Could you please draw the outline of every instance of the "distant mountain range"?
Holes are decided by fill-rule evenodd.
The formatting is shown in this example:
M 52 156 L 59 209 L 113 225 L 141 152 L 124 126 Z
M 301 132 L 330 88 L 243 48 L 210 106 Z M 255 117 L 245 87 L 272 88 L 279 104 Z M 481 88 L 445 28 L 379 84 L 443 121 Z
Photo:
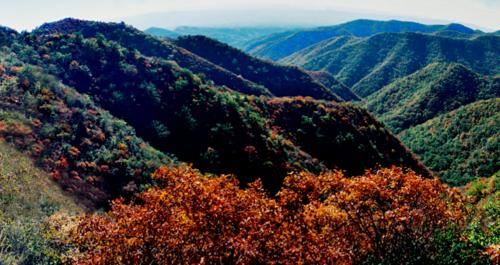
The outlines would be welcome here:
M 322 84 L 314 80 L 312 76 L 297 67 L 281 65 L 267 61 L 264 61 L 248 55 L 239 50 L 209 38 L 201 36 L 188 36 L 179 38 L 173 42 L 205 59 L 253 82 L 268 88 L 271 93 L 276 96 L 310 96 L 315 98 L 342 101 L 341 97 L 337 96 L 336 92 L 344 94 L 348 94 L 349 89 L 337 82 L 326 87 Z
M 426 25 L 418 23 L 392 20 L 388 21 L 362 20 L 357 20 L 346 23 L 327 27 L 321 27 L 304 30 L 298 30 L 274 34 L 249 43 L 245 46 L 246 51 L 258 57 L 267 58 L 274 60 L 279 60 L 305 48 L 331 38 L 340 36 L 367 37 L 379 33 L 393 33 L 410 32 L 433 33 L 440 34 L 440 32 L 456 32 L 468 36 L 474 35 L 483 33 L 480 31 L 474 30 L 460 24 L 438 25 Z
M 212 38 L 237 48 L 243 49 L 247 43 L 259 38 L 275 33 L 291 30 L 289 27 L 242 27 L 214 28 L 181 26 L 183 27 L 177 27 L 173 30 L 169 30 L 161 28 L 153 27 L 146 29 L 145 32 L 157 36 L 161 37 L 176 38 L 180 36 L 193 35 L 201 35 Z
M 162 28 L 155 27 L 151 27 L 143 31 L 152 35 L 160 37 L 164 37 L 173 39 L 178 37 L 182 35 L 181 34 L 176 32 L 175 31 Z
M 82 64 L 86 74 L 82 76 L 66 69 L 65 61 L 53 61 L 50 69 L 60 69 L 49 73 L 59 77 L 67 84 L 85 93 L 96 93 L 93 98 L 116 116 L 124 119 L 136 129 L 139 136 L 161 151 L 175 155 L 184 161 L 192 161 L 201 169 L 217 172 L 232 159 L 245 160 L 241 156 L 230 152 L 226 144 L 217 143 L 211 138 L 190 140 L 192 147 L 174 145 L 185 141 L 186 133 L 177 134 L 172 125 L 182 121 L 175 119 L 165 119 L 155 113 L 164 111 L 162 105 L 168 102 L 170 106 L 185 106 L 171 111 L 183 117 L 192 117 L 191 124 L 204 115 L 198 108 L 187 103 L 177 105 L 178 97 L 162 100 L 146 109 L 139 103 L 136 110 L 125 104 L 127 98 L 151 102 L 163 98 L 164 92 L 158 93 L 150 89 L 161 86 L 150 74 L 151 70 L 142 68 L 136 56 L 158 58 L 164 61 L 147 62 L 155 68 L 177 72 L 190 71 L 183 80 L 170 81 L 174 90 L 184 86 L 215 86 L 230 94 L 238 92 L 249 95 L 272 97 L 310 96 L 315 99 L 334 101 L 360 101 L 359 105 L 366 107 L 398 134 L 428 120 L 478 100 L 499 97 L 498 78 L 492 76 L 500 71 L 498 37 L 472 30 L 457 24 L 429 26 L 411 22 L 359 20 L 333 27 L 317 28 L 321 32 L 340 32 L 348 29 L 358 35 L 351 33 L 333 37 L 307 47 L 275 63 L 253 57 L 240 50 L 210 38 L 201 36 L 178 36 L 174 39 L 158 39 L 124 24 L 102 23 L 68 19 L 43 25 L 31 34 L 41 46 L 56 34 L 64 34 L 65 40 L 79 51 L 85 50 L 78 40 L 71 39 L 74 34 L 88 40 L 98 39 L 104 46 L 117 45 L 127 50 L 119 68 L 105 70 L 118 76 L 124 73 L 139 74 L 140 79 L 124 79 L 118 82 L 103 75 L 89 58 L 113 56 L 106 53 L 89 57 L 94 51 L 71 54 L 73 60 Z M 293 139 L 287 160 L 305 161 L 300 168 L 319 169 L 339 165 L 356 173 L 355 168 L 334 155 L 316 150 L 310 133 L 306 136 L 302 127 L 309 122 L 302 121 L 300 126 L 287 131 L 287 127 L 295 122 L 285 117 L 286 123 L 280 125 L 276 115 L 268 112 L 277 104 L 280 110 L 298 104 L 300 111 L 289 114 L 297 120 L 301 111 L 306 118 L 311 108 L 305 106 L 325 103 L 308 100 L 262 101 L 254 102 L 243 99 L 234 103 L 248 109 L 257 108 L 251 116 L 267 122 L 254 126 L 263 132 L 269 130 L 269 126 L 279 128 L 286 139 Z M 265 169 L 254 164 L 243 173 L 240 162 L 239 167 L 226 169 L 243 177 L 260 174 Z M 152 93 L 142 99 L 145 95 L 111 89 L 117 87 L 142 87 Z M 183 131 L 195 130 L 197 134 L 211 135 L 220 122 L 214 120 L 215 128 L 187 127 Z M 252 136 L 237 136 L 255 144 L 251 146 L 261 146 Z M 23 61 L 41 66 L 46 64 L 27 57 Z M 52 52 L 62 53 L 65 46 L 55 45 Z M 188 98 L 197 98 L 202 91 L 193 90 Z M 198 101 L 203 102 L 214 96 L 211 92 Z M 137 116 L 137 112 L 153 118 L 147 119 Z M 323 126 L 312 120 L 316 130 Z M 167 145 L 162 137 L 174 140 Z M 5 29 L 4 34 L 17 34 Z M 317 132 L 320 142 L 324 134 Z M 221 107 L 227 103 L 215 101 Z M 304 30 L 306 35 L 316 31 Z M 303 69 L 285 64 L 300 65 Z M 229 115 L 224 107 L 223 116 Z M 198 74 L 190 78 L 191 73 Z

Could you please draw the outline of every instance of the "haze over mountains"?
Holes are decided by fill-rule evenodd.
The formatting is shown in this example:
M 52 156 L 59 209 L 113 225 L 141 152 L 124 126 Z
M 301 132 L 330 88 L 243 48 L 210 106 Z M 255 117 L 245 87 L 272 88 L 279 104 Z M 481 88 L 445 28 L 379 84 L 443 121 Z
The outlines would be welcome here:
M 265 8 L 261 9 L 251 8 L 245 9 L 209 10 L 187 11 L 163 12 L 153 13 L 131 17 L 125 17 L 121 19 L 140 29 L 146 29 L 153 26 L 172 30 L 176 28 L 183 27 L 224 28 L 233 28 L 250 27 L 254 28 L 273 27 L 283 28 L 298 27 L 314 27 L 328 25 L 333 25 L 349 21 L 354 20 L 360 17 L 381 20 L 392 18 L 402 19 L 413 19 L 406 17 L 400 17 L 373 12 L 353 11 L 346 11 L 330 9 L 301 9 L 281 7 L 279 8 Z M 437 23 L 436 21 L 423 19 L 429 23 Z
M 320 263 L 327 260 L 347 260 L 344 264 L 401 264 L 400 252 L 412 265 L 421 262 L 444 264 L 451 259 L 462 264 L 495 264 L 495 255 L 488 252 L 498 244 L 497 206 L 500 139 L 500 35 L 474 30 L 459 24 L 426 25 L 413 22 L 361 20 L 316 28 L 246 27 L 242 28 L 186 27 L 169 31 L 157 27 L 143 31 L 122 23 L 95 22 L 70 18 L 44 24 L 31 32 L 19 32 L 0 26 L 0 176 L 0 263 L 41 264 L 61 263 L 69 256 L 79 262 L 115 263 L 124 258 L 155 261 L 154 251 L 173 260 L 205 258 L 215 264 L 217 255 L 229 263 L 244 259 L 264 263 L 283 254 L 283 263 Z M 61 235 L 45 236 L 47 222 L 62 225 L 71 221 L 51 221 L 60 214 L 70 219 L 79 211 L 112 211 L 102 219 L 82 219 L 69 246 Z M 274 233 L 291 230 L 282 235 L 288 243 L 300 236 L 299 250 L 284 254 L 282 243 L 251 250 L 251 246 L 275 240 Z M 460 208 L 470 202 L 441 182 L 472 192 L 480 204 L 467 204 L 472 214 Z M 38 192 L 42 202 L 15 192 L 23 185 L 45 187 Z M 156 225 L 132 237 L 119 226 L 142 227 L 146 218 Z M 167 238 L 141 238 L 168 230 Z M 16 230 L 15 222 L 27 220 L 27 224 Z M 210 239 L 207 249 L 194 247 Z M 342 230 L 360 223 L 359 230 Z M 20 214 L 4 210 L 14 206 Z M 364 222 L 374 226 L 364 231 Z M 316 253 L 313 258 L 301 253 Z M 34 237 L 27 238 L 32 228 Z
M 196 27 L 182 26 L 171 30 L 155 27 L 146 28 L 145 32 L 161 37 L 176 38 L 183 35 L 203 35 L 220 41 L 234 47 L 242 49 L 250 42 L 256 39 L 264 37 L 274 33 L 288 31 L 292 29 L 291 27 L 238 27 L 220 28 L 216 27 L 212 28 L 202 27 Z
M 426 25 L 418 23 L 392 20 L 393 21 L 356 20 L 346 23 L 329 27 L 322 27 L 274 34 L 264 39 L 256 41 L 247 45 L 246 49 L 251 53 L 261 57 L 269 58 L 275 60 L 281 59 L 309 46 L 334 37 L 340 36 L 367 37 L 379 33 L 419 32 L 426 33 L 437 33 L 451 31 L 469 35 L 482 32 L 471 29 L 459 24 L 437 25 Z

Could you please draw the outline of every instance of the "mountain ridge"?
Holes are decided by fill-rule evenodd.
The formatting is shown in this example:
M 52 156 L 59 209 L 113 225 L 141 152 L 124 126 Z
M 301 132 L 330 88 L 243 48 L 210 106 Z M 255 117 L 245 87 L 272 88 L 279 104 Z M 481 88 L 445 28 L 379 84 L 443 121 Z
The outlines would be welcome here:
M 206 81 L 172 61 L 148 56 L 96 33 L 88 37 L 74 29 L 70 29 L 71 34 L 45 33 L 20 34 L 14 39 L 15 45 L 4 55 L 2 79 L 16 81 L 8 84 L 5 102 L 13 95 L 17 114 L 11 126 L 21 126 L 21 136 L 16 130 L 4 132 L 4 136 L 16 147 L 32 153 L 39 163 L 46 167 L 65 189 L 89 201 L 89 205 L 105 206 L 108 199 L 122 196 L 129 198 L 137 191 L 153 184 L 149 174 L 161 164 L 177 163 L 176 159 L 193 165 L 204 172 L 220 174 L 235 174 L 243 185 L 260 177 L 268 191 L 274 192 L 279 188 L 284 177 L 291 171 L 321 172 L 326 170 L 341 169 L 349 175 L 361 174 L 367 169 L 379 166 L 400 165 L 411 168 L 427 176 L 432 175 L 400 141 L 368 112 L 351 104 L 317 100 L 308 97 L 276 98 L 249 96 Z M 35 116 L 44 126 L 38 127 Z M 39 157 L 36 153 L 41 147 L 43 151 Z M 49 138 L 51 133 L 60 138 Z M 52 141 L 45 143 L 43 137 Z M 1 108 L 9 109 L 11 104 Z
M 486 77 L 472 71 L 461 64 L 453 63 L 449 64 L 441 63 L 434 63 L 410 75 L 397 80 L 366 98 L 365 105 L 367 109 L 376 115 L 397 133 L 403 130 L 414 126 L 433 118 L 438 115 L 454 110 L 460 107 L 479 100 L 491 98 L 500 97 L 500 78 Z
M 280 33 L 263 38 L 247 45 L 245 50 L 253 55 L 274 60 L 279 60 L 309 46 L 337 36 L 344 36 L 367 37 L 374 34 L 384 32 L 424 32 L 429 33 L 444 30 L 451 30 L 466 34 L 473 34 L 478 32 L 459 24 L 439 25 L 427 25 L 413 22 L 393 20 L 385 21 L 360 19 L 333 26 L 321 27 L 305 30 L 297 30 L 284 33 Z
M 494 74 L 500 72 L 500 48 L 497 44 L 500 38 L 495 36 L 481 36 L 471 39 L 458 39 L 418 33 L 380 33 L 367 38 L 337 37 L 307 48 L 279 61 L 285 63 L 294 64 L 309 70 L 325 70 L 334 75 L 338 80 L 351 87 L 352 91 L 362 97 L 368 96 L 398 78 L 412 73 L 434 62 L 455 62 L 460 63 L 482 74 Z
M 322 84 L 317 82 L 305 72 L 296 67 L 281 65 L 252 57 L 237 49 L 212 39 L 202 36 L 187 36 L 180 37 L 174 41 L 175 44 L 188 50 L 247 79 L 268 88 L 271 93 L 276 96 L 311 96 L 314 98 L 341 101 L 343 100 L 335 94 L 335 91 L 330 90 Z

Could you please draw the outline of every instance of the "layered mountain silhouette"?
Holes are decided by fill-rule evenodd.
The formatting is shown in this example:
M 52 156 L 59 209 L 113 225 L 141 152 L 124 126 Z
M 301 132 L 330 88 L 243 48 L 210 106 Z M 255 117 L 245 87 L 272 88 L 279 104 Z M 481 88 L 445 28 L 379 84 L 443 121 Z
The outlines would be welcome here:
M 290 31 L 262 36 L 267 29 L 180 28 L 174 32 L 156 28 L 143 32 L 125 24 L 87 21 L 70 18 L 42 25 L 31 32 L 19 32 L 0 26 L 0 264 L 63 264 L 67 262 L 124 262 L 124 252 L 132 263 L 164 256 L 154 254 L 169 241 L 166 253 L 182 263 L 194 248 L 199 248 L 195 262 L 245 263 L 238 252 L 248 252 L 249 262 L 265 263 L 271 255 L 280 264 L 282 252 L 297 263 L 346 262 L 369 264 L 427 263 L 490 264 L 495 255 L 496 207 L 500 161 L 500 37 L 495 33 L 483 33 L 458 24 L 432 26 L 409 22 L 359 20 L 335 26 Z M 243 48 L 243 39 L 249 44 L 247 52 L 223 43 L 237 42 Z M 231 242 L 217 254 L 223 233 Z M 293 248 L 281 247 L 284 234 Z M 276 242 L 274 248 L 267 248 L 268 238 Z M 308 255 L 312 248 L 326 253 Z M 248 242 L 263 243 L 257 248 Z
M 200 35 L 208 37 L 241 49 L 249 42 L 253 41 L 255 39 L 267 36 L 271 34 L 290 30 L 290 28 L 282 27 L 229 27 L 203 27 L 181 26 L 174 29 L 175 30 L 170 30 L 161 28 L 153 27 L 146 29 L 145 32 L 160 37 L 175 38 L 181 36 L 196 35 Z
M 278 60 L 288 56 L 305 48 L 331 38 L 340 36 L 367 37 L 379 33 L 419 32 L 441 34 L 441 32 L 450 32 L 469 36 L 482 33 L 459 24 L 439 25 L 426 25 L 418 23 L 394 20 L 388 21 L 379 21 L 361 19 L 333 26 L 276 33 L 250 42 L 245 47 L 246 51 L 258 57 L 266 58 L 274 60 Z

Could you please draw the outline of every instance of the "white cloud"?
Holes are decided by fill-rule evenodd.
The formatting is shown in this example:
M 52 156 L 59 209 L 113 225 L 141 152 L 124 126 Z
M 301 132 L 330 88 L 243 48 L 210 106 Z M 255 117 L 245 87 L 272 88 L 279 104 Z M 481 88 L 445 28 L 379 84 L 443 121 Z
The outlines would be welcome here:
M 79 0 L 0 0 L 0 23 L 18 29 L 30 29 L 46 21 L 51 21 L 66 17 L 76 17 L 90 19 L 107 20 L 154 12 L 164 12 L 185 10 L 250 9 L 272 8 L 295 9 L 340 9 L 352 11 L 362 11 L 374 14 L 383 14 L 401 17 L 424 18 L 445 21 L 450 21 L 476 25 L 492 29 L 500 29 L 500 0 L 87 0 L 83 1 Z

